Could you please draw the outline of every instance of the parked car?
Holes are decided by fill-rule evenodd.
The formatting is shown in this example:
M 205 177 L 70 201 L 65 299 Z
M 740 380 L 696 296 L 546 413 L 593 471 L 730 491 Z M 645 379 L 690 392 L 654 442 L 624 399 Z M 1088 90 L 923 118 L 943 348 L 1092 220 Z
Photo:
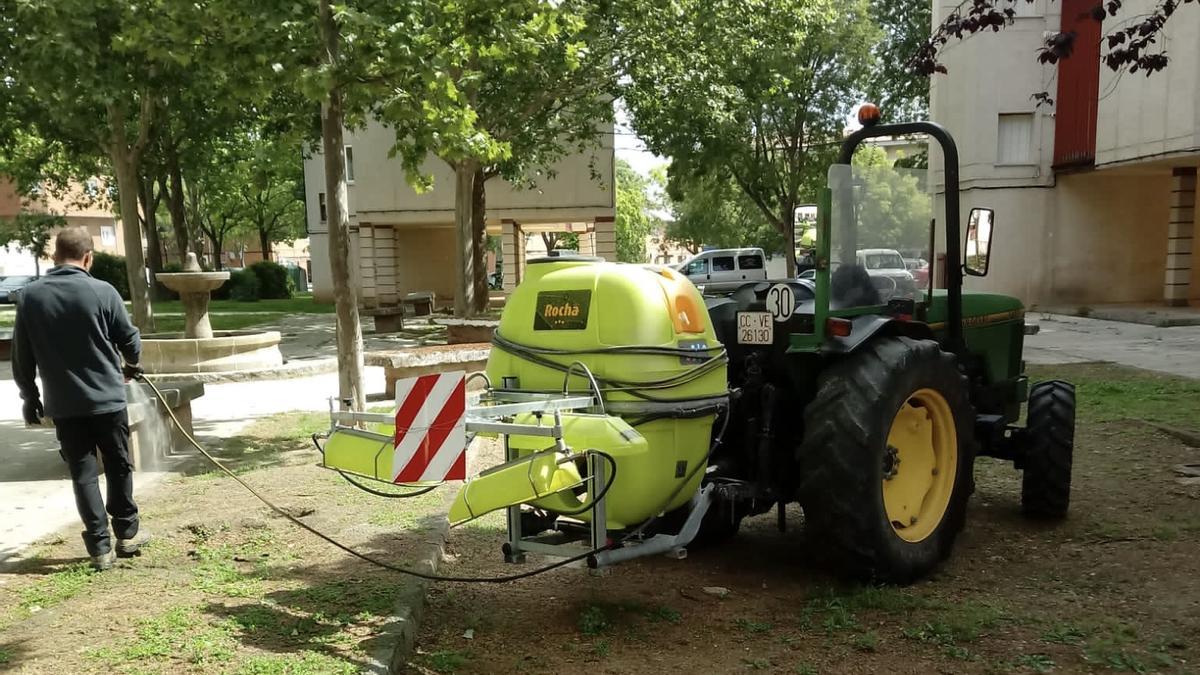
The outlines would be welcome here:
M 26 276 L 22 275 L 5 277 L 0 283 L 0 303 L 11 304 L 15 304 L 17 293 L 28 285 L 39 278 L 35 276 Z
M 917 258 L 915 259 L 905 259 L 906 268 L 913 277 L 914 282 L 917 288 L 927 288 L 929 279 L 929 262 L 923 258 Z
M 677 269 L 706 293 L 731 291 L 746 282 L 763 281 L 767 280 L 766 263 L 766 256 L 762 248 L 742 248 L 740 249 L 720 249 L 704 251 L 678 265 Z
M 913 276 L 907 269 L 905 262 L 900 253 L 893 249 L 861 249 L 856 252 L 856 261 L 858 265 L 864 268 L 872 279 L 886 280 L 886 288 L 882 283 L 879 287 L 882 292 L 889 292 L 892 296 L 909 297 L 916 289 L 916 284 Z

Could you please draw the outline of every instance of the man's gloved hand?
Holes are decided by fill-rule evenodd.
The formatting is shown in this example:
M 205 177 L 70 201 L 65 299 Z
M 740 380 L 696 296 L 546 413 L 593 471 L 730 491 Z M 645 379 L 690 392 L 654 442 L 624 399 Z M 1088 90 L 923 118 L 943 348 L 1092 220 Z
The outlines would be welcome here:
M 41 425 L 44 414 L 43 406 L 40 399 L 34 398 L 25 401 L 23 405 L 23 414 L 24 420 L 27 425 Z
M 144 369 L 137 364 L 125 364 L 122 369 L 123 374 L 126 380 L 134 380 L 144 374 Z

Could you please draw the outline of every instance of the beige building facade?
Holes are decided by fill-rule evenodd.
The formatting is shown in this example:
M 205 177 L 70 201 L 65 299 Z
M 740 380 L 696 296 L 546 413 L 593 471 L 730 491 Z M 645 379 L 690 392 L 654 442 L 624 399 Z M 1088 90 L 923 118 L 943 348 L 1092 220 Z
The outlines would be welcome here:
M 1116 26 L 1111 18 L 1102 27 L 1086 17 L 1093 0 L 1038 0 L 1013 4 L 1018 13 L 1010 26 L 996 33 L 987 31 L 946 46 L 942 60 L 950 72 L 934 78 L 931 99 L 932 118 L 948 128 L 958 143 L 963 215 L 975 206 L 996 209 L 990 274 L 983 278 L 967 277 L 966 287 L 1014 294 L 1030 305 L 1053 306 L 1113 303 L 1200 304 L 1200 266 L 1194 265 L 1196 167 L 1200 164 L 1200 37 L 1200 13 L 1178 12 L 1169 23 L 1163 43 L 1172 61 L 1166 70 L 1153 75 L 1114 73 L 1100 63 L 1101 37 Z M 1034 57 L 1046 33 L 1072 29 L 1079 34 L 1073 56 L 1056 64 L 1040 65 Z M 942 160 L 934 143 L 929 163 L 939 211 L 944 210 Z M 1148 0 L 1133 0 L 1125 3 L 1120 17 L 1136 16 L 1152 7 Z M 935 22 L 948 14 L 958 2 L 934 0 Z M 1036 105 L 1033 94 L 1047 92 L 1054 104 Z
M 394 306 L 406 293 L 432 291 L 440 307 L 454 303 L 454 174 L 444 162 L 430 155 L 422 169 L 434 178 L 434 188 L 419 194 L 408 185 L 400 160 L 387 155 L 394 142 L 394 133 L 372 120 L 363 129 L 346 131 L 348 192 L 351 230 L 351 267 L 361 304 L 366 308 Z M 614 157 L 612 126 L 607 126 L 594 149 L 567 157 L 533 188 L 518 187 L 497 178 L 487 182 L 487 223 L 489 234 L 500 237 L 504 289 L 511 290 L 523 275 L 528 235 L 546 231 L 579 233 L 580 253 L 616 260 L 615 232 Z M 306 204 L 314 297 L 319 301 L 332 301 L 332 287 L 328 259 L 328 227 L 326 223 L 324 157 L 318 152 L 305 161 Z
M 121 223 L 102 196 L 103 184 L 97 179 L 91 179 L 83 184 L 72 186 L 67 194 L 58 196 L 48 194 L 32 198 L 19 195 L 11 182 L 0 176 L 0 220 L 6 220 L 23 213 L 53 214 L 63 216 L 68 227 L 84 227 L 92 236 L 95 250 L 121 256 L 125 253 Z M 14 245 L 0 248 L 0 276 L 27 275 L 42 273 L 54 264 L 48 255 L 35 263 L 31 253 Z M 50 244 L 48 253 L 52 253 L 53 244 Z

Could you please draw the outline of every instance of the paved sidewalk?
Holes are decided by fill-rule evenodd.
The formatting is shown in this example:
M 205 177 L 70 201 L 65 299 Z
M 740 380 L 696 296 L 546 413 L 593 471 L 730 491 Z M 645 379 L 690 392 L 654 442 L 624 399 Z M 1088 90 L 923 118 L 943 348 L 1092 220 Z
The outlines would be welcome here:
M 15 384 L 1 364 L 0 371 L 6 379 L 0 380 L 0 446 L 5 454 L 0 464 L 0 563 L 34 542 L 78 522 L 67 467 L 58 454 L 58 446 L 53 429 L 26 429 L 21 418 L 21 404 Z M 237 434 L 256 418 L 282 412 L 328 410 L 328 397 L 337 395 L 338 382 L 336 373 L 295 379 L 206 385 L 206 394 L 193 402 L 194 427 L 200 443 L 218 443 L 223 439 Z M 146 495 L 154 485 L 171 473 L 167 471 L 140 471 L 135 478 L 137 494 Z M 382 369 L 367 368 L 367 391 L 382 391 L 384 386 Z
M 1148 325 L 1118 322 L 1053 314 L 1030 312 L 1025 320 L 1040 325 L 1039 335 L 1026 337 L 1025 356 L 1027 362 L 1045 364 L 1103 361 L 1170 374 L 1200 379 L 1200 326 L 1157 327 Z

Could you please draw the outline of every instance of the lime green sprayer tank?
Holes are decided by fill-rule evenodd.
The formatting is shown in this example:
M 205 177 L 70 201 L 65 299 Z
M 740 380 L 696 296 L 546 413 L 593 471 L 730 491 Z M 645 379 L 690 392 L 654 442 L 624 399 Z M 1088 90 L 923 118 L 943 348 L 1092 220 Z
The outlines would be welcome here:
M 505 390 L 562 392 L 566 367 L 579 360 L 597 377 L 610 418 L 599 415 L 567 415 L 563 419 L 566 444 L 577 451 L 596 449 L 612 455 L 618 472 L 606 499 L 609 529 L 633 526 L 665 510 L 675 509 L 691 499 L 703 476 L 702 464 L 708 453 L 716 410 L 710 406 L 728 394 L 724 351 L 715 334 L 701 295 L 692 283 L 672 270 L 581 260 L 529 263 L 525 277 L 507 301 L 486 371 L 494 387 Z M 591 497 L 572 493 L 535 501 L 537 506 L 554 511 L 574 510 Z M 514 435 L 508 438 L 510 452 L 522 456 L 546 449 L 547 439 Z M 570 377 L 569 388 L 574 393 L 591 392 L 591 384 L 579 368 Z M 652 348 L 669 348 L 674 352 L 654 352 Z M 679 353 L 680 349 L 695 351 L 693 355 Z

